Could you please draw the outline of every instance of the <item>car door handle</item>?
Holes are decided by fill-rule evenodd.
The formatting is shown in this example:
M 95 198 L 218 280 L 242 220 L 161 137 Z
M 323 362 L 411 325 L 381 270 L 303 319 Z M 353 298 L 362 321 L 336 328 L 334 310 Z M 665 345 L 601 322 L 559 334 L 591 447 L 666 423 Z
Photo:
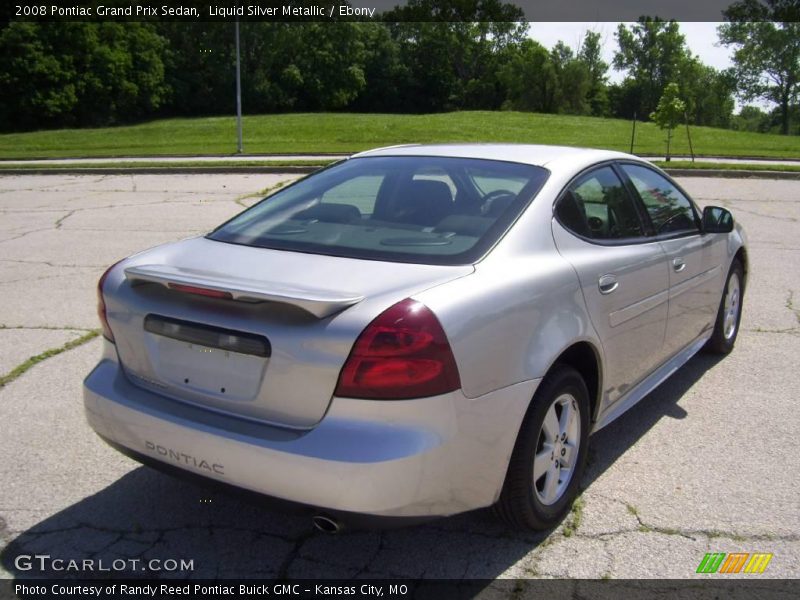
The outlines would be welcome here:
M 619 284 L 615 276 L 611 275 L 604 275 L 598 280 L 598 284 L 599 290 L 601 294 L 609 294 L 613 292 L 618 288 Z
M 675 272 L 679 272 L 683 271 L 686 267 L 686 265 L 682 258 L 675 258 L 672 262 L 673 269 Z

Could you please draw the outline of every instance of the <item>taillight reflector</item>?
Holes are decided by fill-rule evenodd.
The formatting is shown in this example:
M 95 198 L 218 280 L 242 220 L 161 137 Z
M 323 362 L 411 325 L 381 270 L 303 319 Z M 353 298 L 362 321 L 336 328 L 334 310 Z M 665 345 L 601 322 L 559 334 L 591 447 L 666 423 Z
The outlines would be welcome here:
M 450 345 L 439 321 L 428 307 L 417 301 L 406 299 L 389 308 L 376 318 L 359 336 L 340 374 L 335 394 L 341 397 L 379 399 L 407 399 L 439 395 L 460 388 L 460 377 Z

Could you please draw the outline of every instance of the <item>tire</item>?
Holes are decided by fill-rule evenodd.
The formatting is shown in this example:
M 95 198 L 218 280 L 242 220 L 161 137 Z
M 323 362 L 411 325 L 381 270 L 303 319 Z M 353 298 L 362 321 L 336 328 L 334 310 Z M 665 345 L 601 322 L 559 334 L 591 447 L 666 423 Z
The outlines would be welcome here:
M 731 265 L 718 310 L 713 333 L 705 347 L 708 352 L 724 355 L 730 353 L 734 346 L 739 332 L 741 319 L 744 289 L 744 271 L 742 265 L 738 260 L 734 260 Z
M 577 494 L 586 462 L 588 441 L 590 404 L 588 391 L 584 380 L 574 368 L 561 365 L 554 368 L 539 386 L 522 424 L 510 461 L 501 495 L 494 509 L 499 517 L 514 528 L 544 530 L 554 528 L 569 511 Z M 577 411 L 568 428 L 559 422 L 567 410 Z M 551 434 L 554 416 L 559 428 L 556 442 Z M 570 469 L 563 468 L 562 463 L 571 465 Z M 546 417 L 550 426 L 545 428 Z

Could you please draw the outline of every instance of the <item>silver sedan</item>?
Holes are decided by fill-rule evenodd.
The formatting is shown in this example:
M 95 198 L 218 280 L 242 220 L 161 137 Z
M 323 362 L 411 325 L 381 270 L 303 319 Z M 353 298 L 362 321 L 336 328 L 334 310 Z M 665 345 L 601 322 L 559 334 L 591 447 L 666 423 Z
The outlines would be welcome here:
M 311 510 L 316 527 L 333 533 L 346 524 L 408 522 L 491 506 L 514 527 L 546 529 L 563 519 L 579 489 L 590 435 L 617 418 L 701 349 L 729 353 L 737 337 L 748 265 L 745 235 L 728 210 L 712 206 L 700 211 L 690 197 L 662 171 L 631 155 L 597 150 L 525 145 L 413 145 L 361 153 L 292 184 L 205 235 L 145 250 L 110 267 L 99 282 L 99 314 L 105 340 L 103 358 L 85 380 L 85 411 L 90 424 L 105 441 L 147 465 L 297 503 Z

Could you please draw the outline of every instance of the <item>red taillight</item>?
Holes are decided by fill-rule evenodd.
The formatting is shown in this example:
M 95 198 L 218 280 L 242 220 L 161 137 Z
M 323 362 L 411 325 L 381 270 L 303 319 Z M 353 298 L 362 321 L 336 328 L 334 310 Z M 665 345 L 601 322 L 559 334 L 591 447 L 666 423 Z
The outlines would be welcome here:
M 169 283 L 168 286 L 171 289 L 182 292 L 192 294 L 221 299 L 232 299 L 233 295 L 229 292 L 206 288 L 188 285 L 173 283 Z
M 102 329 L 102 335 L 111 342 L 115 341 L 107 319 L 106 307 L 103 295 L 103 290 L 104 284 L 109 274 L 121 261 L 118 262 L 109 267 L 103 274 L 99 280 L 97 289 L 98 303 L 97 310 Z
M 407 298 L 382 313 L 360 334 L 341 372 L 335 394 L 341 397 L 379 399 L 407 399 L 438 395 L 458 389 L 460 385 L 460 379 L 451 348 L 442 327 L 432 311 L 423 304 Z

